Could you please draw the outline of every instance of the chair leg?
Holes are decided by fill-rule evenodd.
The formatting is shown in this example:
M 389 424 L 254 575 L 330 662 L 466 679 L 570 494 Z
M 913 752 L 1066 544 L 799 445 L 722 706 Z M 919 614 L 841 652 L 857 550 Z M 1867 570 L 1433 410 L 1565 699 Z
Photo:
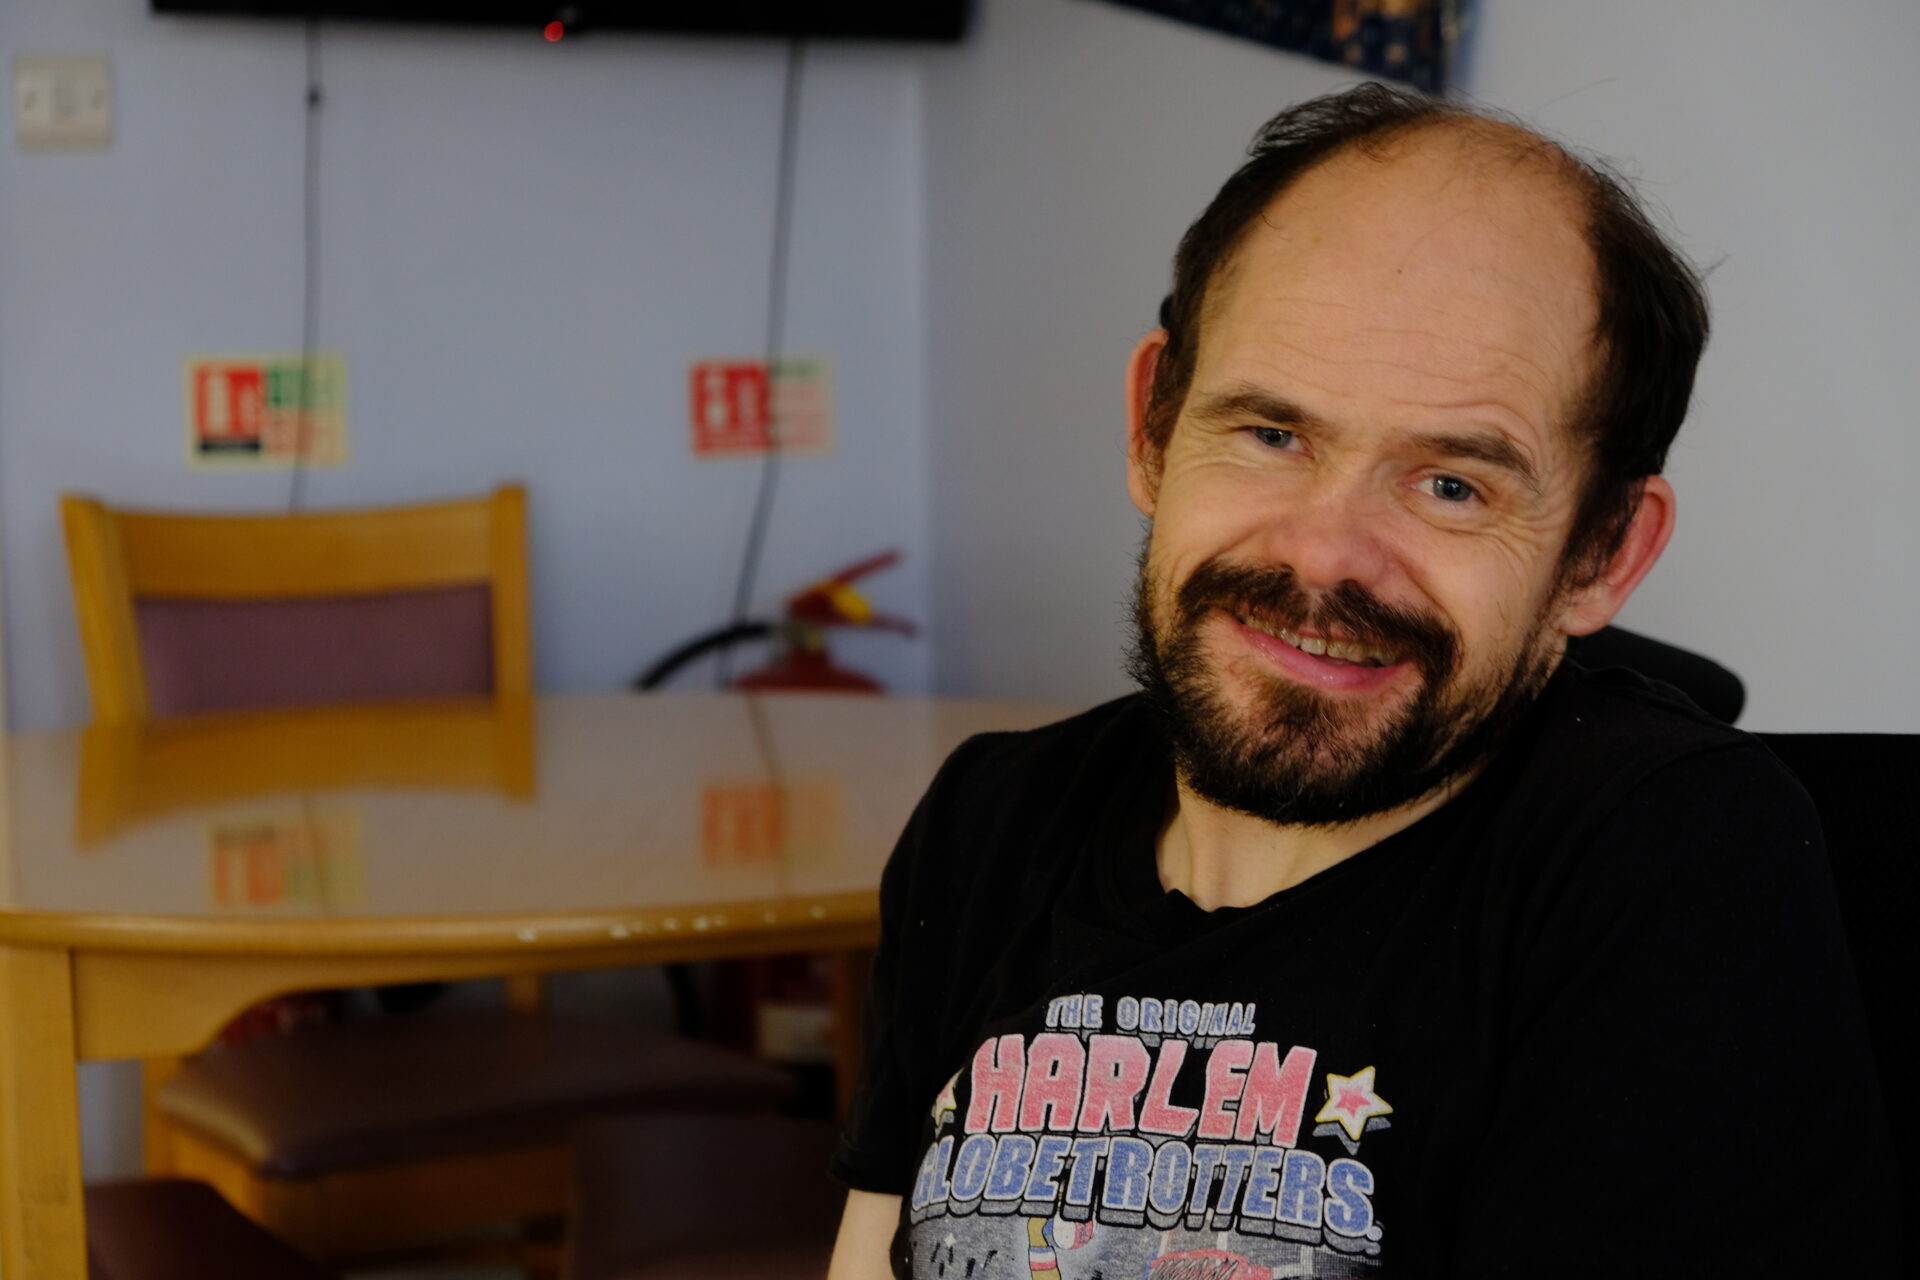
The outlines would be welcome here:
M 174 1173 L 178 1167 L 174 1149 L 174 1128 L 156 1106 L 158 1091 L 183 1068 L 185 1059 L 179 1057 L 146 1059 L 142 1063 L 142 1106 L 143 1162 L 146 1173 L 151 1176 L 162 1176 Z
M 539 1012 L 547 1005 L 544 979 L 538 974 L 509 977 L 505 981 L 507 1007 L 514 1012 L 525 1013 Z
M 672 997 L 676 1030 L 682 1035 L 691 1038 L 702 1038 L 708 1031 L 708 1017 L 695 982 L 692 965 L 685 963 L 672 963 L 661 967 Z

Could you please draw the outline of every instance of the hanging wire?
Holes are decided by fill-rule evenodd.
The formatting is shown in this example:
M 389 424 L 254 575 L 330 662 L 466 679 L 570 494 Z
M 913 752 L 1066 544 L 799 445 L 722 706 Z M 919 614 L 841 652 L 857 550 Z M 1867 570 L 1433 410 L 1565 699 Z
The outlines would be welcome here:
M 734 597 L 731 622 L 736 628 L 746 623 L 763 551 L 781 469 L 782 445 L 774 385 L 776 365 L 783 348 L 801 85 L 804 66 L 805 41 L 797 36 L 788 41 L 785 66 L 764 349 L 767 394 L 768 438 Z M 721 649 L 716 668 L 716 686 L 726 688 L 731 676 L 731 650 Z
M 320 125 L 324 94 L 321 72 L 321 28 L 317 17 L 310 16 L 306 25 L 305 44 L 306 66 L 302 233 L 303 260 L 301 338 L 294 448 L 289 493 L 289 510 L 296 515 L 304 509 L 306 498 L 307 458 L 310 442 L 318 320 L 320 244 L 318 222 Z

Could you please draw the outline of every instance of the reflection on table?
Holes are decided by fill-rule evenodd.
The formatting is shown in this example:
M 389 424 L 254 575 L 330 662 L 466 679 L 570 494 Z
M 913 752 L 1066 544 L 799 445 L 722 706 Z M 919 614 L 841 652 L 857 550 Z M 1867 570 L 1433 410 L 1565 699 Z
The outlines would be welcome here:
M 870 891 L 893 840 L 942 756 L 972 731 L 1042 720 L 1057 710 L 981 702 L 784 695 L 561 697 L 538 702 L 441 702 L 262 713 L 115 725 L 12 739 L 8 754 L 7 874 L 0 877 L 0 916 L 168 918 L 176 922 L 257 919 L 619 915 L 622 911 Z

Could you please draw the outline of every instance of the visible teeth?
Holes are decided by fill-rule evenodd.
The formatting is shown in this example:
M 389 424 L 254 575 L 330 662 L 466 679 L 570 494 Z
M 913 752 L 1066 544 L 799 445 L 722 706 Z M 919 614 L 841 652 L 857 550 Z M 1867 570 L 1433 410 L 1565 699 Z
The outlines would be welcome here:
M 1336 640 L 1331 641 L 1321 637 L 1304 637 L 1291 630 L 1273 627 L 1255 618 L 1236 615 L 1244 625 L 1274 637 L 1310 655 L 1325 656 L 1356 664 L 1380 666 L 1394 665 L 1398 660 L 1397 655 L 1384 650 L 1352 641 Z
M 1241 624 L 1250 628 L 1297 645 L 1297 638 L 1290 638 L 1290 633 L 1276 629 L 1257 619 L 1243 615 L 1236 615 Z

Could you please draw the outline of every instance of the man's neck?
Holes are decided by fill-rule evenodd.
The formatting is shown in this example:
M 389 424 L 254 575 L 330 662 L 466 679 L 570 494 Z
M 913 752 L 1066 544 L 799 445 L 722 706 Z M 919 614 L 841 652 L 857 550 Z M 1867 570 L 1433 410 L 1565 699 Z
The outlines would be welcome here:
M 1282 826 L 1213 804 L 1190 790 L 1184 781 L 1177 783 L 1175 805 L 1156 845 L 1160 881 L 1166 890 L 1179 890 L 1204 910 L 1253 905 L 1320 872 L 1412 825 L 1452 799 L 1478 774 L 1476 769 L 1401 807 L 1336 827 Z

